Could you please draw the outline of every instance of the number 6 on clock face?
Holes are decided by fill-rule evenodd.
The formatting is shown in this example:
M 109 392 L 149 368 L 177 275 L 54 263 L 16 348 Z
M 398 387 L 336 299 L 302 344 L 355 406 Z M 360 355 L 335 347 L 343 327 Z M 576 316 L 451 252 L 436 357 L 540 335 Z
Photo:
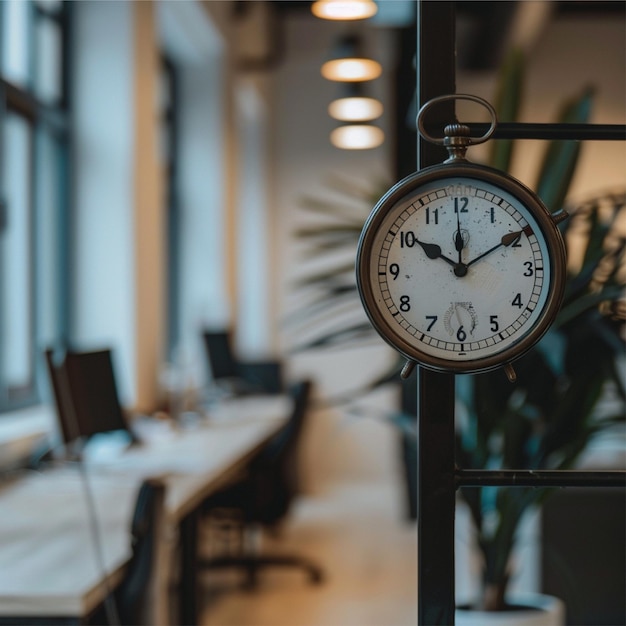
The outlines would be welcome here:
M 496 170 L 468 163 L 435 166 L 404 179 L 383 196 L 370 215 L 362 232 L 357 255 L 357 283 L 363 304 L 371 322 L 384 339 L 408 358 L 435 370 L 458 372 L 473 372 L 491 369 L 510 362 L 524 353 L 543 335 L 558 312 L 564 287 L 565 267 L 564 245 L 553 218 L 537 197 L 518 181 Z

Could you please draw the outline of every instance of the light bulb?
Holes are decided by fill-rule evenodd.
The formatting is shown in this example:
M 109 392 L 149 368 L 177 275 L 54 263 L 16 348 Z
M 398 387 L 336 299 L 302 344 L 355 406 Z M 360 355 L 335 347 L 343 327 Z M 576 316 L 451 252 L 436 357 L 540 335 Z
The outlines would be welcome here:
M 328 61 L 322 65 L 321 72 L 323 77 L 329 80 L 347 82 L 359 82 L 372 80 L 380 76 L 382 72 L 382 68 L 380 64 L 374 60 L 363 58 L 344 58 Z
M 331 117 L 338 120 L 351 122 L 372 120 L 381 116 L 383 112 L 383 106 L 377 99 L 366 97 L 348 97 L 338 99 L 330 103 L 328 110 Z
M 338 127 L 331 132 L 330 139 L 332 144 L 336 147 L 343 149 L 361 150 L 373 148 L 381 145 L 384 140 L 384 133 L 380 128 L 370 125 L 348 125 Z
M 371 17 L 377 13 L 378 8 L 376 4 L 373 0 L 318 0 L 312 4 L 311 9 L 312 13 L 317 17 L 324 19 L 335 20 L 354 20 L 365 19 Z

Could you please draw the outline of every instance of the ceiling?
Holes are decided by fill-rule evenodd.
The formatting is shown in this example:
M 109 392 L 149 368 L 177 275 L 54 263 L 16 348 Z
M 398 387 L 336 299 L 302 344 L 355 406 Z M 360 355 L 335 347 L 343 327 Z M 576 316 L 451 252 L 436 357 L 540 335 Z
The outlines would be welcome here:
M 554 9 L 559 13 L 610 14 L 626 14 L 626 3 L 620 0 L 553 0 Z M 311 0 L 269 0 L 279 13 L 300 12 L 310 12 Z M 391 15 L 395 13 L 405 13 L 407 7 L 414 7 L 418 4 L 416 0 L 395 0 L 391 2 L 384 0 L 378 0 L 379 13 Z M 477 11 L 488 12 L 491 7 L 487 6 L 497 4 L 492 0 L 485 1 L 477 0 L 456 0 L 457 11 L 476 13 Z M 513 5 L 517 4 L 519 0 L 504 0 L 496 3 Z
M 529 9 L 537 0 L 508 0 L 504 1 L 484 0 L 456 0 L 457 24 L 457 51 L 461 69 L 473 71 L 490 70 L 499 66 L 507 44 L 520 22 L 518 11 Z M 623 19 L 626 12 L 626 3 L 621 1 L 585 0 L 553 0 L 542 19 L 546 20 L 555 15 L 609 16 Z M 418 4 L 416 0 L 378 0 L 379 11 L 377 15 L 368 22 L 374 27 L 403 28 L 412 28 L 415 23 L 415 11 Z M 283 17 L 295 14 L 308 15 L 315 19 L 310 10 L 312 0 L 267 0 L 278 18 L 274 36 L 276 47 L 282 38 L 280 23 Z M 244 15 L 255 2 L 244 0 L 235 3 L 235 10 Z M 548 5 L 547 1 L 540 4 Z

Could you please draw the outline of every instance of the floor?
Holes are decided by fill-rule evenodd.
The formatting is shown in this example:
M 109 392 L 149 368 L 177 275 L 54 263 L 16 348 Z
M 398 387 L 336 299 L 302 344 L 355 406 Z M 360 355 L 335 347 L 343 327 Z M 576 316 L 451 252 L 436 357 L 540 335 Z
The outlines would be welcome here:
M 414 626 L 417 622 L 417 545 L 416 524 L 405 521 L 402 500 L 395 485 L 384 484 L 347 484 L 337 486 L 323 494 L 301 498 L 289 523 L 283 530 L 279 541 L 263 538 L 263 549 L 296 553 L 310 557 L 323 567 L 326 580 L 320 585 L 310 585 L 301 570 L 267 570 L 262 575 L 259 588 L 254 591 L 243 591 L 233 573 L 203 580 L 205 592 L 201 626 Z

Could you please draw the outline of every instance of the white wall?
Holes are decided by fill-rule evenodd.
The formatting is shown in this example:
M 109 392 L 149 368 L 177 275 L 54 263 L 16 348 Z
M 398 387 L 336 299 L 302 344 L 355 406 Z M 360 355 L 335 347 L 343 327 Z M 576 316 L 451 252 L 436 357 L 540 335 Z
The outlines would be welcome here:
M 73 281 L 75 293 L 73 339 L 82 346 L 113 346 L 117 359 L 115 365 L 120 374 L 121 394 L 126 401 L 134 401 L 136 377 L 135 327 L 134 222 L 134 66 L 129 60 L 134 58 L 134 24 L 132 3 L 84 2 L 75 5 L 75 49 L 81 52 L 75 56 L 74 100 L 76 113 L 75 122 L 75 232 L 76 250 Z
M 181 235 L 182 265 L 181 300 L 182 352 L 188 356 L 198 349 L 200 327 L 227 317 L 228 302 L 224 284 L 225 158 L 224 136 L 225 67 L 222 41 L 200 5 L 194 2 L 117 3 L 87 2 L 76 4 L 76 56 L 75 63 L 76 141 L 75 290 L 73 339 L 80 347 L 111 346 L 114 350 L 116 372 L 123 402 L 144 410 L 152 410 L 160 399 L 159 373 L 163 365 L 166 321 L 166 214 L 163 173 L 158 158 L 157 88 L 161 50 L 167 51 L 181 69 Z
M 226 51 L 223 38 L 213 25 L 200 4 L 193 3 L 159 2 L 159 24 L 163 47 L 175 65 L 178 75 L 179 120 L 178 137 L 179 162 L 177 195 L 179 216 L 180 275 L 179 280 L 180 316 L 178 331 L 181 344 L 176 347 L 178 363 L 189 367 L 197 383 L 201 384 L 207 379 L 203 356 L 200 352 L 200 334 L 203 328 L 228 323 L 230 312 L 226 284 L 225 192 L 226 166 L 224 156 L 226 143 L 225 132 Z
M 181 115 L 180 120 L 180 238 L 181 270 L 180 281 L 181 315 L 180 324 L 181 350 L 192 359 L 197 353 L 201 328 L 208 326 L 221 326 L 228 323 L 230 313 L 226 287 L 226 244 L 224 236 L 225 220 L 225 192 L 224 188 L 225 168 L 223 157 L 224 141 L 221 120 L 223 112 L 222 84 L 222 67 L 218 61 L 221 55 L 217 53 L 210 61 L 199 66 L 182 66 L 180 76 Z
M 272 352 L 273 325 L 274 321 L 270 319 L 272 297 L 270 276 L 274 269 L 270 265 L 271 235 L 268 222 L 270 185 L 268 179 L 268 120 L 269 114 L 258 88 L 253 81 L 239 81 L 236 87 L 236 123 L 239 152 L 238 189 L 236 200 L 236 218 L 237 236 L 235 241 L 237 252 L 237 280 L 236 347 L 240 358 L 253 360 L 267 358 Z

